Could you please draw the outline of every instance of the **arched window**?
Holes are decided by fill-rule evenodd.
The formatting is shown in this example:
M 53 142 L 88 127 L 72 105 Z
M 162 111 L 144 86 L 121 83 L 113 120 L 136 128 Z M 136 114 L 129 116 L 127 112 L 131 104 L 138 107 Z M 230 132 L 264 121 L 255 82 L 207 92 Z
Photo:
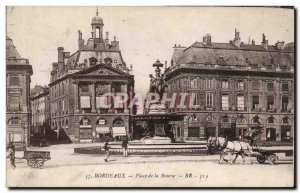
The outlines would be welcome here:
M 290 120 L 286 115 L 282 120 L 282 124 L 286 124 L 290 125 L 291 124 Z
M 18 117 L 13 117 L 9 119 L 8 122 L 9 125 L 20 125 L 21 123 L 21 119 Z
M 273 117 L 269 117 L 267 120 L 268 125 L 269 124 L 273 124 L 276 123 L 276 119 Z
M 262 123 L 262 121 L 260 117 L 256 116 L 251 119 L 251 123 Z
M 231 122 L 230 118 L 226 115 L 222 117 L 221 120 L 222 123 L 227 123 Z
M 212 115 L 209 115 L 205 118 L 206 122 L 211 123 L 212 123 L 216 120 L 215 119 Z
M 120 118 L 116 118 L 113 122 L 113 127 L 124 127 L 125 126 L 124 121 Z
M 94 33 L 95 37 L 96 38 L 100 38 L 100 27 L 96 27 L 95 34 Z
M 237 116 L 236 123 L 243 124 L 247 123 L 247 119 L 245 117 L 241 116 L 239 116 L 238 118 Z

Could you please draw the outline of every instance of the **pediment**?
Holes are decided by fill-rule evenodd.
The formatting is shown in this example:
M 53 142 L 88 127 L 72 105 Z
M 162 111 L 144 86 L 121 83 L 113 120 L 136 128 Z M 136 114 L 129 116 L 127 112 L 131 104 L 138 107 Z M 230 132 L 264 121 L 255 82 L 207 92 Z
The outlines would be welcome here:
M 82 70 L 75 74 L 86 75 L 128 75 L 128 74 L 118 69 L 116 69 L 110 66 L 108 66 L 104 64 L 100 64 L 87 68 Z

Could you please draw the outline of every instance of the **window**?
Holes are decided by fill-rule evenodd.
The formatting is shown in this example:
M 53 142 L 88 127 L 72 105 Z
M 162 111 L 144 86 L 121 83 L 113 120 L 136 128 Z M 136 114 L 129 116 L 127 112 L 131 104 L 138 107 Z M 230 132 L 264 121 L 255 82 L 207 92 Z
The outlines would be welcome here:
M 237 107 L 239 111 L 243 111 L 244 109 L 244 96 L 237 96 Z
M 109 102 L 109 98 L 111 97 L 107 96 L 97 96 L 96 99 L 96 107 L 97 109 L 101 109 L 106 108 L 104 109 L 108 108 Z
M 20 97 L 18 96 L 10 96 L 9 101 L 10 101 L 9 105 L 9 109 L 12 110 L 20 110 Z
M 271 124 L 275 123 L 275 118 L 273 117 L 269 117 L 267 120 L 268 123 Z
M 113 86 L 114 92 L 120 93 L 121 91 L 121 85 L 116 84 L 114 85 Z
M 19 120 L 20 122 L 20 119 L 16 117 L 12 117 L 10 120 L 10 123 L 8 124 L 15 125 L 19 125 L 20 124 Z
M 81 85 L 80 88 L 81 88 L 81 92 L 89 92 L 89 85 Z
M 64 113 L 65 109 L 65 104 L 63 99 L 62 101 L 62 110 Z
M 181 129 L 180 127 L 177 127 L 177 131 L 176 134 L 177 132 L 177 137 L 181 137 L 181 131 L 180 133 Z
M 252 82 L 252 89 L 255 90 L 259 90 L 260 84 L 259 82 Z
M 282 99 L 282 111 L 285 112 L 288 110 L 289 98 L 288 96 L 283 96 Z
M 19 79 L 19 77 L 17 76 L 10 76 L 10 86 L 20 86 Z
M 238 81 L 237 84 L 237 89 L 240 90 L 244 90 L 244 82 L 242 81 Z
M 268 84 L 267 82 L 267 91 L 273 91 L 274 90 L 274 86 L 273 82 L 269 82 Z
M 252 109 L 257 110 L 259 109 L 259 96 L 252 96 Z
M 267 95 L 267 110 L 274 110 L 274 96 L 273 95 L 269 95 L 268 97 Z
M 200 133 L 200 131 L 199 127 L 189 127 L 188 130 L 188 137 L 199 137 Z
M 227 80 L 223 80 L 222 83 L 222 88 L 224 89 L 228 89 L 229 88 L 229 84 Z
M 198 87 L 197 83 L 197 79 L 195 78 L 191 80 L 191 87 L 192 89 L 196 89 Z
M 80 108 L 91 108 L 90 97 L 91 96 L 80 96 Z
M 289 89 L 288 83 L 282 83 L 282 91 L 288 91 Z
M 211 107 L 213 106 L 213 94 L 211 93 L 206 93 L 206 106 Z
M 222 95 L 222 110 L 229 110 L 229 95 Z
M 214 80 L 209 79 L 205 80 L 205 88 L 208 89 L 212 88 L 212 85 L 213 81 Z
M 282 121 L 284 125 L 285 124 L 289 124 L 289 118 L 288 117 L 284 117 Z

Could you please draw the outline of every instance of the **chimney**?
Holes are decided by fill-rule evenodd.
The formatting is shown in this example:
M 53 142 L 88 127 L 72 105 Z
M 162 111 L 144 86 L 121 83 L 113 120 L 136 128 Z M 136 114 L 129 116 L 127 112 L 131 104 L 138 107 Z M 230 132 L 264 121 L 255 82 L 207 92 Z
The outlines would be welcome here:
M 266 49 L 268 49 L 268 40 L 266 40 L 266 37 L 264 33 L 262 35 L 262 41 L 261 45 Z
M 232 42 L 235 46 L 240 47 L 241 45 L 240 33 L 236 30 L 238 29 L 235 29 L 235 33 L 234 40 Z
M 253 39 L 252 41 L 252 45 L 255 45 L 255 41 Z
M 111 46 L 115 48 L 115 49 L 119 49 L 119 41 L 116 40 L 116 36 L 114 36 L 114 41 L 111 41 Z
M 280 41 L 282 42 L 277 41 L 277 43 L 275 45 L 278 50 L 283 50 L 284 48 L 284 41 Z
M 55 62 L 53 62 L 52 65 L 52 70 L 56 70 L 58 68 L 58 64 Z
M 167 69 L 167 61 L 165 61 L 165 69 Z
M 105 44 L 108 45 L 109 43 L 109 32 L 107 31 L 106 33 Z
M 82 33 L 79 29 L 78 31 L 78 49 L 81 49 L 84 45 L 84 40 L 82 38 Z
M 58 73 L 59 75 L 63 74 L 64 68 L 64 49 L 63 47 L 59 47 L 57 48 L 58 52 Z
M 211 35 L 209 34 L 205 34 L 207 35 L 203 36 L 203 43 L 206 45 L 211 45 Z

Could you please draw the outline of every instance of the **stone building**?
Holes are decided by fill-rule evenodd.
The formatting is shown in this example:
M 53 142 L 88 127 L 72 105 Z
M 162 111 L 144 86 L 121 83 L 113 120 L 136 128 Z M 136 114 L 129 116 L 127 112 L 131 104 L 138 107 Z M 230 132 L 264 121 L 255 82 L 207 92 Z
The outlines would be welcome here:
M 235 36 L 233 40 L 228 43 L 214 43 L 210 34 L 205 35 L 202 42 L 196 42 L 189 47 L 175 46 L 170 66 L 166 69 L 165 78 L 168 84 L 168 92 L 170 96 L 173 93 L 189 93 L 189 96 L 185 99 L 185 104 L 194 104 L 199 106 L 185 109 L 176 108 L 179 103 L 178 95 L 175 108 L 170 108 L 169 111 L 186 114 L 185 121 L 175 125 L 176 140 L 198 140 L 205 139 L 209 136 L 226 136 L 232 139 L 236 139 L 243 136 L 245 133 L 258 126 L 263 127 L 263 132 L 260 139 L 267 142 L 286 143 L 292 142 L 294 134 L 294 43 L 284 44 L 284 42 L 278 42 L 274 45 L 268 45 L 268 41 L 263 33 L 262 43 L 258 45 L 253 41 L 249 45 L 241 42 L 238 31 L 235 31 Z M 190 100 L 192 95 L 196 100 Z
M 58 60 L 52 64 L 51 79 L 49 86 L 49 91 L 51 115 L 51 129 L 58 132 L 58 140 L 62 142 L 72 141 L 79 142 L 92 141 L 92 139 L 98 139 L 104 136 L 109 136 L 115 139 L 131 133 L 131 128 L 130 116 L 136 111 L 133 109 L 128 109 L 127 106 L 134 95 L 134 78 L 132 74 L 132 67 L 128 68 L 122 57 L 118 42 L 114 36 L 113 41 L 109 42 L 109 34 L 107 31 L 105 39 L 103 36 L 103 19 L 99 16 L 97 11 L 96 16 L 92 18 L 91 26 L 92 30 L 91 36 L 85 44 L 81 31 L 78 31 L 78 49 L 75 53 L 65 52 L 63 47 L 58 47 Z M 113 103 L 114 99 L 118 97 L 118 93 L 127 93 L 129 97 L 128 103 L 116 107 Z M 107 93 L 113 93 L 112 96 L 106 96 Z M 108 105 L 101 105 L 101 101 Z
M 22 58 L 16 49 L 11 38 L 6 37 L 6 123 L 7 143 L 13 142 L 17 148 L 22 147 L 24 143 L 25 145 L 29 145 L 30 141 L 29 137 L 30 135 L 30 116 L 31 112 L 30 105 L 30 86 L 32 71 L 32 67 L 27 59 Z
M 49 92 L 49 88 L 46 86 L 36 85 L 31 91 L 31 112 L 32 110 L 31 119 L 31 144 L 34 145 L 41 145 L 41 143 L 45 142 L 49 142 L 51 141 L 50 120 L 50 113 Z

